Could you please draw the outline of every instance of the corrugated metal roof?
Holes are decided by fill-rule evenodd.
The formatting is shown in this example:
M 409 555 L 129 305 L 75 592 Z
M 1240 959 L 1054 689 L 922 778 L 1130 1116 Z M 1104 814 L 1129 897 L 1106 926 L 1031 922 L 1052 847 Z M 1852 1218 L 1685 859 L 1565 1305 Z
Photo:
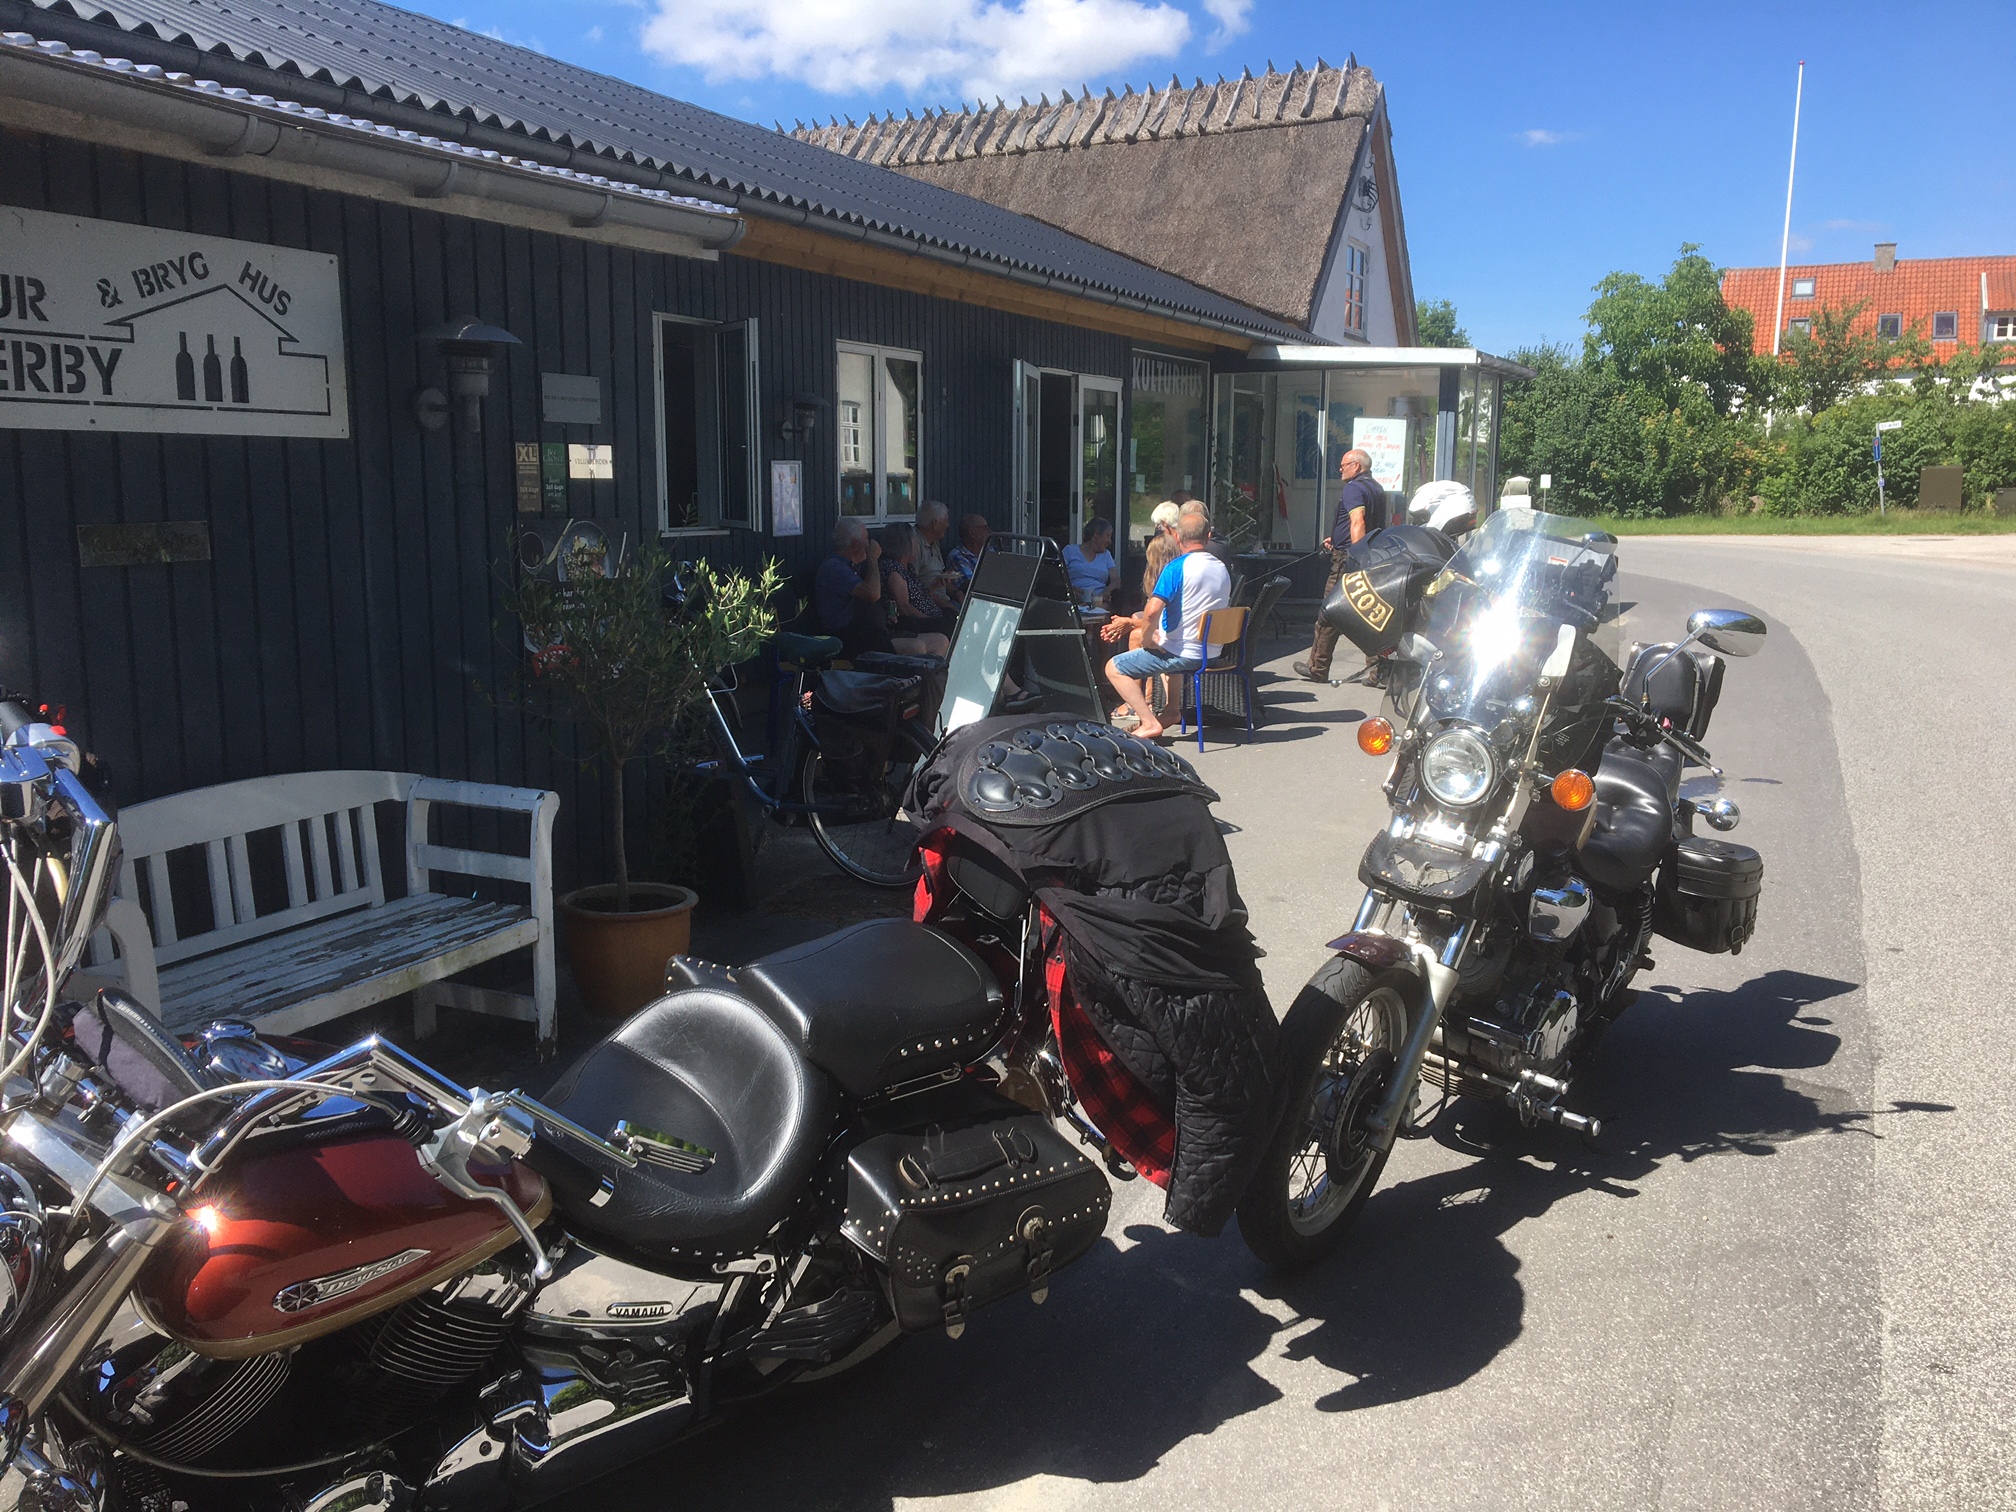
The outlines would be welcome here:
M 370 0 L 120 0 L 108 7 L 77 0 L 30 0 L 36 7 L 283 73 L 288 72 L 667 173 L 693 183 L 889 233 L 1169 309 L 1291 339 L 1296 328 L 1237 302 L 1021 215 L 504 42 Z

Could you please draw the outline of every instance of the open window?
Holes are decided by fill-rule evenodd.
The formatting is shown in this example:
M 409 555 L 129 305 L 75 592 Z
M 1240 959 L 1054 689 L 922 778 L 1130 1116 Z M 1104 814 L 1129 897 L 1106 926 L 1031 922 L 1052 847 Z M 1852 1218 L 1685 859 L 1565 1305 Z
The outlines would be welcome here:
M 759 449 L 754 427 L 757 414 L 757 323 L 754 319 L 718 325 L 662 314 L 655 316 L 659 438 L 660 527 L 667 533 L 759 527 Z

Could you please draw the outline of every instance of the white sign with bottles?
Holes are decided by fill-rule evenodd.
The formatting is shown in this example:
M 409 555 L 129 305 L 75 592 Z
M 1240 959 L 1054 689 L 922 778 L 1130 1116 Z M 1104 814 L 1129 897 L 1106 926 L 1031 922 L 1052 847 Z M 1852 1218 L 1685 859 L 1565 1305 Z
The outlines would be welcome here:
M 336 256 L 148 227 L 0 206 L 0 429 L 125 431 L 345 438 L 349 435 L 340 280 Z

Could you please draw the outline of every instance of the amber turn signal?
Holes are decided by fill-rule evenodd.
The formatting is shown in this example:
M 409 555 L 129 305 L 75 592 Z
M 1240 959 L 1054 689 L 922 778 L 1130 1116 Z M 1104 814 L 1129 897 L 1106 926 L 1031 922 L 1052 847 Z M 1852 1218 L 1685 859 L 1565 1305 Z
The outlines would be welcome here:
M 1556 776 L 1551 785 L 1551 795 L 1556 805 L 1565 810 L 1579 812 L 1589 807 L 1595 796 L 1593 781 L 1588 774 L 1576 769 L 1568 769 Z
M 1390 752 L 1394 743 L 1394 731 L 1392 726 L 1384 717 L 1374 716 L 1364 720 L 1358 728 L 1357 740 L 1361 750 L 1370 755 L 1379 756 Z

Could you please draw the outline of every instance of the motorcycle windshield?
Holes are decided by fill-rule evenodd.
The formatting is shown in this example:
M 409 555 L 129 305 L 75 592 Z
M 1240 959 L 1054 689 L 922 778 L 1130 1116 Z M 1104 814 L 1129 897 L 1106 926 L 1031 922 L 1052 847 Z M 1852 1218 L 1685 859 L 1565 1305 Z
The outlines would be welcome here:
M 1493 730 L 1506 718 L 1516 700 L 1534 692 L 1542 666 L 1554 650 L 1563 624 L 1586 635 L 1615 617 L 1607 613 L 1616 570 L 1616 538 L 1590 528 L 1586 521 L 1523 509 L 1504 509 L 1493 514 L 1468 540 L 1426 592 L 1424 633 L 1440 654 L 1429 673 L 1425 690 L 1427 707 L 1438 719 Z

